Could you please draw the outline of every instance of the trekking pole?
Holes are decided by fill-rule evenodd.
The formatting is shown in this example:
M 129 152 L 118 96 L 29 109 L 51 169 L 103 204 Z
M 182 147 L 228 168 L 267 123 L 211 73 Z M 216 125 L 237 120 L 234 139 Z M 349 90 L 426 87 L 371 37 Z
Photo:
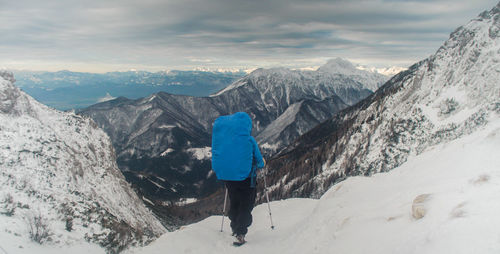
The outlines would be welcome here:
M 3 249 L 0 245 L 0 251 L 1 249 L 4 254 L 8 254 L 7 250 L 6 252 L 5 249 Z
M 264 174 L 264 183 L 265 191 L 267 202 L 268 208 L 270 219 L 271 225 L 271 229 L 274 229 L 273 221 L 272 220 L 272 216 L 269 200 L 268 191 L 267 187 L 266 178 Z
M 226 188 L 225 192 L 224 205 L 223 210 L 223 214 L 221 226 L 220 232 L 223 232 L 224 219 L 225 215 L 226 203 L 228 194 L 228 190 L 226 186 L 225 190 Z

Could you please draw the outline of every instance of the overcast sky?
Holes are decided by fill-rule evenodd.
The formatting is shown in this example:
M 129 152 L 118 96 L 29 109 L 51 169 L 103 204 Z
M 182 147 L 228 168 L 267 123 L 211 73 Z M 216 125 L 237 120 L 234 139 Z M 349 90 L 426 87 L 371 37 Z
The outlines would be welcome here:
M 331 58 L 342 57 L 359 64 L 376 67 L 408 66 L 433 54 L 455 28 L 466 23 L 484 10 L 490 10 L 499 0 L 368 0 L 364 1 L 332 0 L 59 0 L 0 0 L 0 68 L 43 70 L 62 70 L 100 72 L 136 69 L 154 71 L 173 69 L 184 70 L 202 67 L 211 68 L 248 68 L 281 66 L 295 68 L 319 66 Z

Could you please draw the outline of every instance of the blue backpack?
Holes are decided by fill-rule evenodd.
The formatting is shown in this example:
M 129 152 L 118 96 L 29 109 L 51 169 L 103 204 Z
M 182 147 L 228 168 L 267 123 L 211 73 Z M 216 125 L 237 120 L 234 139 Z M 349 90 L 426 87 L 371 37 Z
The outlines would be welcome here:
M 213 125 L 212 140 L 212 168 L 216 174 L 217 179 L 229 181 L 241 181 L 251 176 L 254 178 L 256 169 L 264 167 L 264 162 L 256 141 L 251 135 L 252 127 L 252 121 L 248 114 L 243 112 L 238 112 L 231 115 L 221 116 L 216 119 Z M 252 187 L 254 185 L 252 180 Z

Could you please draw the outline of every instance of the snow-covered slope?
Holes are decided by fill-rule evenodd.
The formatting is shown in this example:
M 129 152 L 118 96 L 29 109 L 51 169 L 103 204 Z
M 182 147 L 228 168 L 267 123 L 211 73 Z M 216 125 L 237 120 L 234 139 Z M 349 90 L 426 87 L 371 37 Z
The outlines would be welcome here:
M 307 199 L 293 199 L 271 202 L 271 207 L 275 229 L 271 230 L 266 203 L 254 208 L 254 224 L 250 227 L 247 237 L 248 243 L 238 248 L 231 246 L 233 239 L 227 218 L 224 231 L 220 233 L 221 216 L 213 216 L 203 221 L 166 234 L 145 248 L 129 250 L 130 253 L 153 254 L 168 250 L 174 253 L 205 253 L 209 254 L 240 253 L 302 253 L 401 254 L 440 254 L 444 253 L 465 254 L 475 253 L 495 254 L 500 252 L 500 235 L 498 229 L 500 222 L 500 202 L 494 202 L 500 198 L 500 127 L 498 117 L 472 134 L 445 144 L 436 145 L 419 155 L 410 157 L 403 165 L 389 172 L 367 177 L 352 177 L 330 189 L 319 200 Z
M 312 130 L 303 136 L 276 160 L 270 161 L 272 183 L 274 187 L 273 195 L 277 198 L 292 197 L 319 197 L 334 183 L 354 175 L 369 175 L 390 170 L 404 163 L 410 155 L 421 153 L 434 144 L 445 143 L 471 133 L 488 123 L 490 119 L 499 117 L 500 109 L 500 4 L 491 10 L 485 12 L 451 34 L 449 40 L 433 55 L 394 77 L 372 95 L 355 106 L 347 109 Z
M 104 246 L 110 251 L 119 250 L 129 245 L 138 244 L 153 239 L 165 231 L 163 227 L 132 190 L 117 167 L 115 155 L 109 138 L 92 120 L 70 113 L 61 112 L 42 105 L 13 85 L 14 79 L 11 73 L 0 72 L 0 242 L 0 246 L 9 253 L 16 253 L 20 251 L 30 252 L 30 237 L 37 241 L 56 246 L 76 245 L 85 244 L 85 240 Z M 40 229 L 48 234 L 37 234 L 35 229 Z M 29 227 L 38 223 L 31 233 Z M 28 248 L 23 251 L 17 248 Z

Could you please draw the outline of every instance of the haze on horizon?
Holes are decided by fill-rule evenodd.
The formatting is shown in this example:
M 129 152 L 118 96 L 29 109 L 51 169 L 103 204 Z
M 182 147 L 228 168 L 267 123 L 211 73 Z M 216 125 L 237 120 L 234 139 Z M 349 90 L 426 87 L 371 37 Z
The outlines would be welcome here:
M 99 73 L 134 69 L 149 71 L 207 69 L 251 69 L 262 67 L 312 68 L 324 64 L 328 59 L 339 57 L 367 66 L 381 68 L 395 66 L 406 67 L 433 54 L 457 27 L 466 23 L 483 11 L 491 9 L 499 0 L 435 0 L 368 0 L 358 1 L 336 0 L 328 1 L 320 0 L 304 1 L 296 0 L 254 1 L 232 0 L 167 0 L 80 1 L 75 0 L 57 1 L 21 0 L 17 1 L 0 0 L 0 68 L 55 71 L 62 70 Z

